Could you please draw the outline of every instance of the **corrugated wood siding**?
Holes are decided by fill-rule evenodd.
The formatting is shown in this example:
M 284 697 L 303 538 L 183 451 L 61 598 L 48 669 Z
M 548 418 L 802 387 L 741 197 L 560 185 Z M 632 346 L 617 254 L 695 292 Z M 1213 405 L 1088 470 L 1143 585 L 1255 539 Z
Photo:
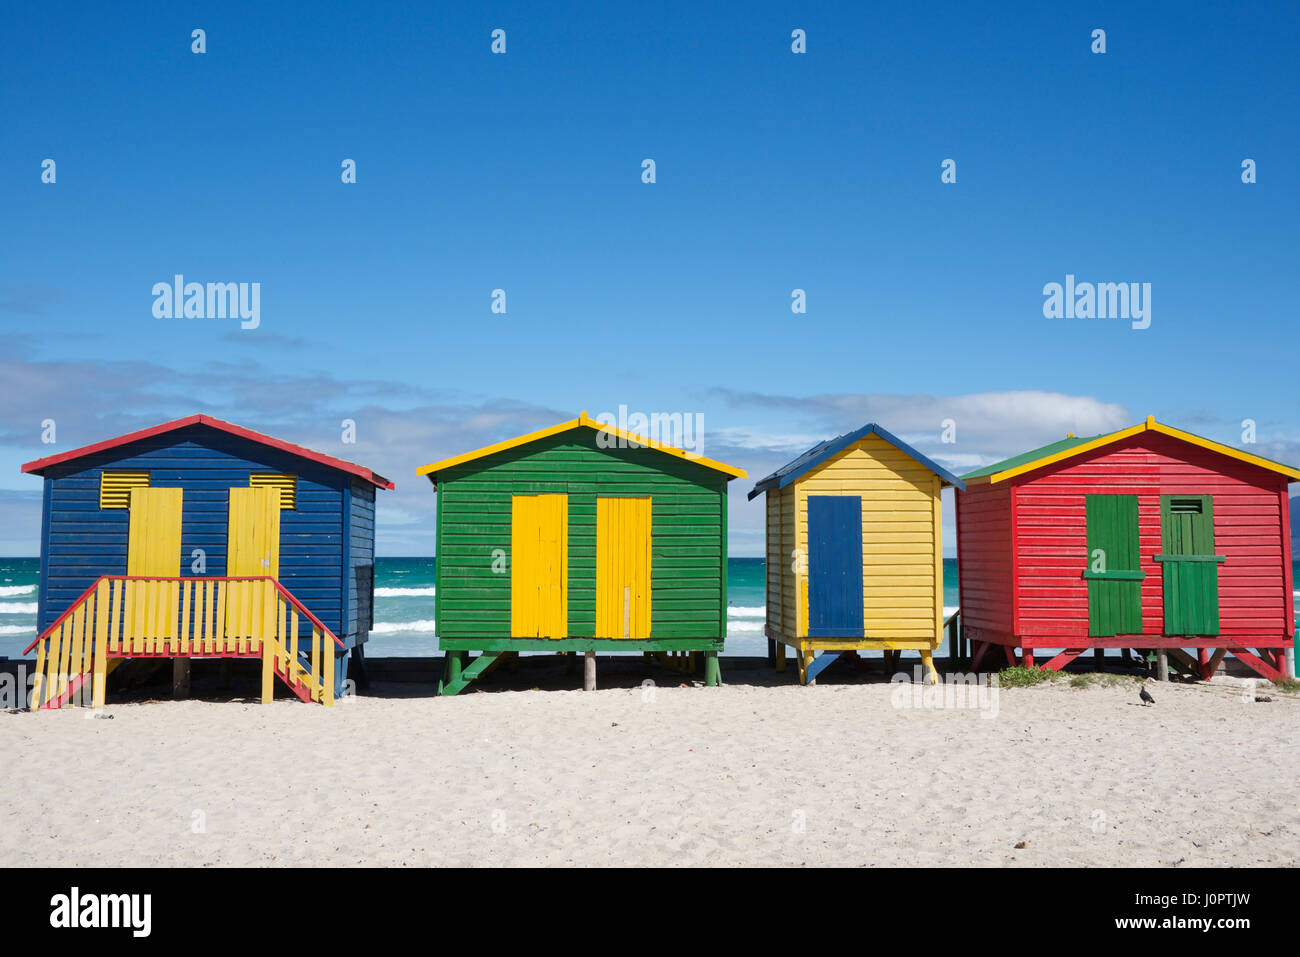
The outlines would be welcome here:
M 795 487 L 791 485 L 780 491 L 781 515 L 780 538 L 783 557 L 782 564 L 782 595 L 781 600 L 782 610 L 781 629 L 784 634 L 794 636 L 798 634 L 799 626 L 799 611 L 797 578 L 793 571 L 795 551 L 799 546 L 797 534 L 795 502 L 796 496 Z
M 1003 484 L 992 486 L 971 484 L 958 493 L 957 528 L 958 576 L 963 628 L 1010 634 L 1012 627 L 1012 602 L 1013 576 L 1010 507 L 1010 487 Z
M 765 574 L 766 582 L 765 595 L 766 619 L 769 627 L 778 631 L 782 630 L 781 617 L 782 557 L 781 544 L 780 496 L 778 489 L 770 489 L 764 493 L 765 511 Z
M 793 559 L 793 488 L 771 489 L 765 493 L 767 508 L 766 531 L 766 574 L 767 578 L 766 601 L 766 618 L 769 625 L 784 635 L 793 636 L 795 632 L 794 613 L 794 583 L 790 566 Z
M 872 434 L 795 482 L 797 537 L 806 553 L 808 495 L 858 495 L 862 496 L 864 625 L 867 637 L 917 639 L 936 638 L 940 627 L 935 609 L 941 600 L 942 583 L 936 580 L 936 559 L 941 557 L 941 531 L 935 525 L 935 500 L 940 493 L 940 480 L 931 470 Z
M 366 642 L 373 619 L 374 555 L 375 533 L 375 487 L 368 482 L 353 479 L 351 487 L 351 508 L 349 542 L 349 570 L 347 576 L 348 600 L 348 630 L 358 643 Z
M 1139 495 L 1140 544 L 1143 634 L 1163 635 L 1162 567 L 1153 558 L 1161 549 L 1160 495 L 1165 494 L 1212 494 L 1216 551 L 1228 558 L 1219 568 L 1221 635 L 1226 636 L 1272 636 L 1286 634 L 1286 599 L 1280 488 L 1283 477 L 1166 436 L 1146 434 L 1017 481 L 1019 619 L 1016 633 L 1043 636 L 1086 636 L 1088 631 L 1087 585 L 1080 575 L 1086 556 L 1085 494 L 1127 493 Z
M 724 476 L 704 467 L 648 449 L 598 448 L 593 430 L 577 429 L 446 470 L 439 478 L 438 633 L 444 637 L 510 638 L 510 575 L 493 573 L 493 550 L 510 553 L 511 496 L 518 494 L 567 494 L 569 498 L 569 565 L 568 624 L 571 637 L 593 637 L 595 632 L 596 496 L 650 496 L 652 500 L 652 638 L 719 637 L 725 635 L 725 604 L 721 597 L 726 553 L 723 518 L 726 501 Z
M 226 574 L 228 489 L 249 486 L 249 471 L 280 471 L 298 474 L 297 508 L 281 513 L 280 577 L 286 586 L 329 627 L 346 640 L 341 618 L 342 573 L 342 487 L 351 477 L 303 459 L 198 425 L 117 448 L 47 471 L 50 491 L 49 526 L 42 546 L 47 567 L 38 627 L 45 628 L 98 576 L 126 574 L 129 510 L 99 508 L 100 473 L 105 469 L 150 470 L 152 486 L 184 488 L 181 575 L 191 575 L 193 549 L 206 551 L 206 576 Z

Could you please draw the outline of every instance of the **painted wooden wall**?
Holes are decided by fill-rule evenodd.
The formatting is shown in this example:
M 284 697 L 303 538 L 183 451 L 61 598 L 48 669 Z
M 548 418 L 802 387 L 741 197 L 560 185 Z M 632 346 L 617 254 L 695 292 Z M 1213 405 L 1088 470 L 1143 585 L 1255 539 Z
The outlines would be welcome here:
M 651 637 L 659 639 L 725 636 L 726 476 L 706 467 L 649 449 L 598 448 L 595 430 L 578 428 L 448 469 L 438 474 L 437 629 L 440 637 L 510 638 L 510 602 L 511 496 L 515 494 L 566 494 L 568 498 L 568 621 L 570 637 L 593 637 L 595 632 L 597 495 L 652 497 Z M 495 551 L 505 557 L 501 572 L 493 572 Z
M 765 493 L 767 510 L 767 546 L 766 567 L 767 583 L 766 613 L 768 625 L 786 635 L 792 636 L 798 633 L 798 602 L 797 579 L 794 568 L 796 542 L 795 533 L 795 490 L 792 485 L 781 489 L 770 489 Z
M 1219 567 L 1220 626 L 1222 636 L 1277 636 L 1291 633 L 1294 600 L 1287 585 L 1289 558 L 1284 547 L 1285 477 L 1161 434 L 1146 433 L 1013 480 L 1018 553 L 1015 565 L 1018 615 L 1014 632 L 1021 635 L 1077 637 L 1088 636 L 1087 583 L 1079 576 L 1087 557 L 1085 494 L 1134 493 L 1139 496 L 1139 547 L 1144 578 L 1141 591 L 1144 634 L 1163 634 L 1162 566 L 1153 559 L 1161 550 L 1160 495 L 1165 494 L 1212 494 L 1216 551 L 1228 557 Z
M 769 493 L 768 556 L 778 549 L 785 557 L 777 581 L 780 596 L 769 590 L 769 609 L 775 597 L 781 611 L 782 633 L 800 637 L 807 634 L 807 608 L 792 568 L 791 550 L 808 555 L 807 500 L 809 495 L 857 495 L 862 497 L 864 626 L 866 637 L 920 640 L 938 639 L 942 623 L 942 529 L 940 511 L 941 480 L 934 472 L 874 434 L 869 435 L 780 491 L 790 498 L 773 503 L 774 493 Z M 780 520 L 774 524 L 770 519 L 774 513 Z
M 45 480 L 45 513 L 43 521 L 39 627 L 46 627 L 99 576 L 126 574 L 129 510 L 99 508 L 100 477 L 103 470 L 143 470 L 151 472 L 151 486 L 183 488 L 183 518 L 181 542 L 181 575 L 193 576 L 191 553 L 200 548 L 206 553 L 206 576 L 226 574 L 229 488 L 248 486 L 249 471 L 286 472 L 297 475 L 297 508 L 281 512 L 280 581 L 348 645 L 355 643 L 358 633 L 345 627 L 351 616 L 344 582 L 348 567 L 344 557 L 346 491 L 353 477 L 318 464 L 214 429 L 196 426 L 143 439 L 47 469 Z M 355 544 L 365 550 L 364 537 Z
M 970 483 L 965 490 L 956 492 L 956 507 L 959 598 L 963 630 L 970 636 L 975 636 L 975 630 L 1009 637 L 1013 626 L 1013 605 L 1014 579 L 1012 547 L 1011 490 L 1006 484 L 984 485 Z
M 365 643 L 373 623 L 373 607 L 376 487 L 369 482 L 353 478 L 349 490 L 348 560 L 345 579 L 347 619 L 346 628 L 358 643 Z

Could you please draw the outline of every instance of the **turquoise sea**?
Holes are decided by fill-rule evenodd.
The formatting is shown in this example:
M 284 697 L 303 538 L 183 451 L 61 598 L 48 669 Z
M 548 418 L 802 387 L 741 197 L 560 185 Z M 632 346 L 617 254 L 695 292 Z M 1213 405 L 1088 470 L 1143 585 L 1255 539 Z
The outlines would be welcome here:
M 366 650 L 370 657 L 435 655 L 436 651 L 434 600 L 437 589 L 433 558 L 381 558 L 376 560 L 375 589 L 375 624 Z M 763 634 L 765 614 L 765 560 L 757 558 L 735 558 L 728 561 L 728 630 L 725 654 L 731 656 L 757 656 L 767 653 Z M 24 649 L 35 637 L 39 561 L 34 558 L 0 558 L 0 657 L 21 657 Z M 948 558 L 944 562 L 944 605 L 951 608 L 958 604 L 956 561 Z M 1300 582 L 1300 563 L 1296 563 L 1295 581 Z

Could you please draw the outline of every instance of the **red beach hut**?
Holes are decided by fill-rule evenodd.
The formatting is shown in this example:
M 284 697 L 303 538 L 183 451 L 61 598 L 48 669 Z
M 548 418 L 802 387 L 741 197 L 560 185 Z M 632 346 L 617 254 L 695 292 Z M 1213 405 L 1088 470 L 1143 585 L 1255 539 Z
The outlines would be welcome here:
M 1149 416 L 1144 424 L 1088 439 L 1074 436 L 962 476 L 967 486 L 956 493 L 959 586 L 963 634 L 971 641 L 975 668 L 998 645 L 1008 661 L 1033 665 L 1036 650 L 1059 650 L 1043 667 L 1059 669 L 1088 648 L 1164 649 L 1175 666 L 1209 679 L 1228 652 L 1271 681 L 1286 676 L 1285 649 L 1293 640 L 1294 619 L 1288 484 L 1300 480 L 1300 470 L 1159 423 Z

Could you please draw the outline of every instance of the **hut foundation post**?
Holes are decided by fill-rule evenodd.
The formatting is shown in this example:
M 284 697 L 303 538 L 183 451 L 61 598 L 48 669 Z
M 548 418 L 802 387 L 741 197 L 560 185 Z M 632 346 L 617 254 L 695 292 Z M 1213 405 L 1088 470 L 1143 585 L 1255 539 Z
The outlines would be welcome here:
M 459 682 L 461 675 L 464 656 L 466 652 L 456 650 L 446 652 L 446 659 L 445 663 L 446 679 L 447 684 Z
M 1157 661 L 1157 676 L 1159 681 L 1164 682 L 1168 682 L 1169 678 L 1169 672 L 1168 657 L 1165 649 L 1158 649 L 1156 653 Z
M 769 638 L 767 641 L 767 657 L 769 665 L 776 665 L 776 648 L 777 642 L 773 639 Z
M 187 657 L 178 657 L 173 659 L 173 698 L 178 699 L 189 698 L 191 686 L 191 660 Z
M 775 670 L 779 673 L 783 673 L 786 669 L 786 644 L 782 641 L 776 642 L 775 663 Z
M 1105 649 L 1099 646 L 1094 649 L 1095 669 L 1103 672 L 1105 664 Z
M 585 653 L 584 666 L 584 691 L 592 691 L 596 690 L 596 657 L 594 651 L 589 650 Z
M 922 650 L 921 653 L 922 662 L 927 676 L 927 680 L 930 685 L 935 685 L 939 684 L 939 676 L 933 662 L 932 652 L 928 650 Z
M 266 705 L 272 702 L 274 694 L 274 673 L 273 669 L 274 653 L 272 642 L 264 638 L 261 640 L 262 660 L 261 691 L 261 702 Z
M 720 670 L 720 666 L 717 653 L 716 651 L 709 651 L 705 653 L 705 681 L 706 687 L 715 687 L 721 685 Z

